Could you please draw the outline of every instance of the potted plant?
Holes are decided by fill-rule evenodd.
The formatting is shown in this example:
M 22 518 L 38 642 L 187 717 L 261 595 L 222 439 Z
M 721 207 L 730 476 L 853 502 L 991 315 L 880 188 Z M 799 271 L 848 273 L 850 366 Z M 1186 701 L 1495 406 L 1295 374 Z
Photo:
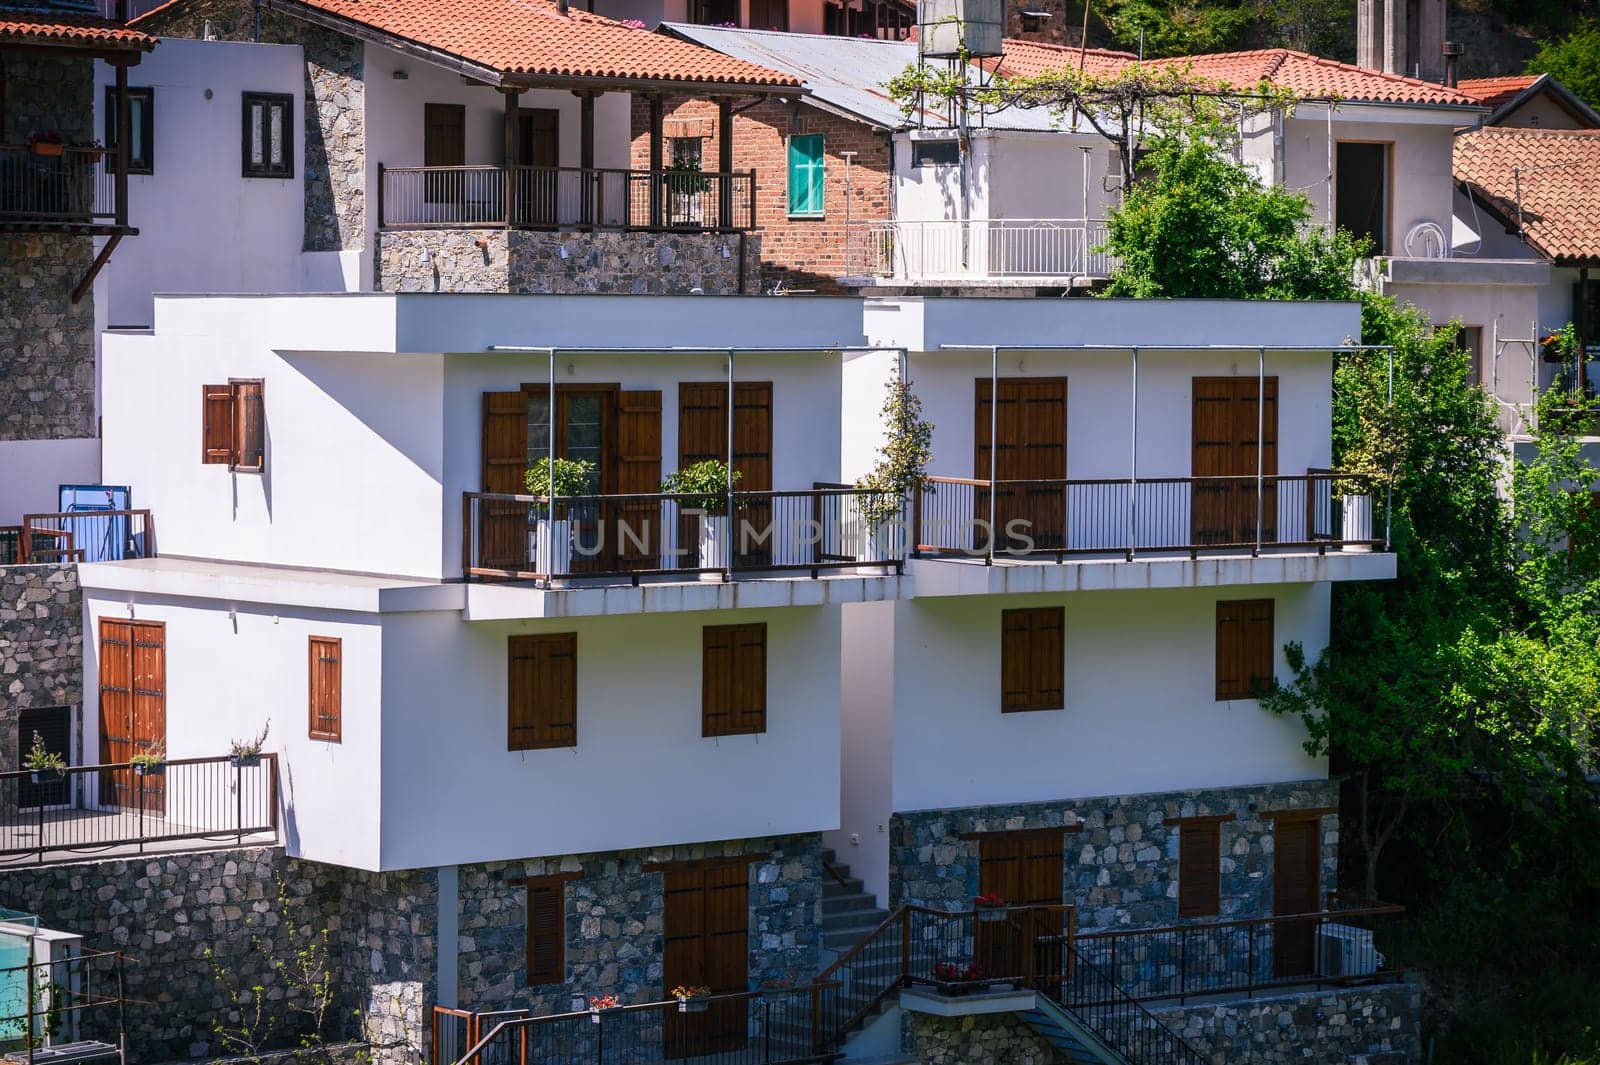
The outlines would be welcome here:
M 697 1013 L 704 1012 L 708 1009 L 711 992 L 708 987 L 679 985 L 671 990 L 670 995 L 678 1000 L 678 1008 L 680 1013 Z
M 105 153 L 104 145 L 96 138 L 73 145 L 77 148 L 82 149 L 85 156 L 90 162 L 99 162 L 103 157 Z
M 588 494 L 596 469 L 596 465 L 588 460 L 557 459 L 534 462 L 525 472 L 524 481 L 528 494 L 540 500 L 532 509 L 533 528 L 529 535 L 529 556 L 538 572 L 548 576 L 564 575 L 570 572 L 572 547 L 571 526 L 566 507 L 557 503 L 562 499 Z
M 603 1014 L 619 1009 L 621 1005 L 619 998 L 611 993 L 589 997 L 588 1004 L 592 1022 L 597 1025 L 601 1023 Z
M 1001 896 L 995 893 L 985 893 L 974 897 L 973 901 L 977 919 L 982 922 L 989 923 L 1003 921 L 1006 916 L 1005 910 L 1006 902 Z
M 63 155 L 66 146 L 64 138 L 58 131 L 51 130 L 33 132 L 30 136 L 28 142 L 29 147 L 35 155 L 46 157 L 59 157 Z
M 236 768 L 257 766 L 260 762 L 264 744 L 270 730 L 270 720 L 263 727 L 258 736 L 248 740 L 232 739 L 230 746 L 230 763 Z
M 144 749 L 133 755 L 129 760 L 135 773 L 140 776 L 164 774 L 166 759 L 166 752 L 163 744 L 158 742 L 152 746 Z
M 970 963 L 964 966 L 951 962 L 942 962 L 932 968 L 932 976 L 936 989 L 941 994 L 949 996 L 960 996 L 976 990 L 981 990 L 986 986 L 985 973 L 981 966 L 975 963 Z
M 30 782 L 35 785 L 58 783 L 64 779 L 67 762 L 63 756 L 47 748 L 41 734 L 34 730 L 32 745 L 24 760 L 24 767 L 30 771 Z
M 927 483 L 926 467 L 931 459 L 932 424 L 923 419 L 921 402 L 909 382 L 897 374 L 887 383 L 885 399 L 880 410 L 886 431 L 874 469 L 856 482 L 860 528 L 859 561 L 877 564 L 901 556 L 910 538 L 904 511 L 919 491 L 932 492 L 932 486 Z
M 698 148 L 679 143 L 666 173 L 666 183 L 670 197 L 670 224 L 677 226 L 699 226 L 703 224 L 703 194 L 710 188 L 710 180 L 703 173 Z
M 681 510 L 700 512 L 698 564 L 701 569 L 721 571 L 728 568 L 731 556 L 731 531 L 728 510 L 728 498 L 732 487 L 741 477 L 740 471 L 730 471 L 726 464 L 716 459 L 708 459 L 669 474 L 662 482 L 661 492 L 679 497 L 677 502 Z M 703 579 L 719 580 L 720 573 L 701 574 Z

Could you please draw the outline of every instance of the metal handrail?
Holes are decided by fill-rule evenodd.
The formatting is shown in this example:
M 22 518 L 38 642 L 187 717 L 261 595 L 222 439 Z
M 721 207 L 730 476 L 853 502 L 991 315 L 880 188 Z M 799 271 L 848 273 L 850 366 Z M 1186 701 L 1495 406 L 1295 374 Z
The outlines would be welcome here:
M 1110 235 L 1105 218 L 1032 218 L 876 220 L 852 225 L 847 236 L 846 271 L 848 275 L 908 279 L 948 279 L 978 277 L 1055 278 L 1107 278 L 1114 270 L 1118 260 L 1102 249 Z
M 1135 998 L 1121 989 L 1114 980 L 1081 954 L 1075 945 L 1067 944 L 1062 949 L 1065 972 L 1062 980 L 1049 995 L 1061 1008 L 1132 1065 L 1209 1065 L 1209 1060 L 1159 1020 Z M 1083 986 L 1085 975 L 1095 978 L 1099 984 L 1093 995 L 1078 999 L 1072 992 Z

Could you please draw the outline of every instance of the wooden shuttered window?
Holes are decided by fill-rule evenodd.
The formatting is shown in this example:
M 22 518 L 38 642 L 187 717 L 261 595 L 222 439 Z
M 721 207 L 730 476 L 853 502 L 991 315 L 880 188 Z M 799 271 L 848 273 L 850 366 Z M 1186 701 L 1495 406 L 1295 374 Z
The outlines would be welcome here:
M 1220 913 L 1220 822 L 1216 819 L 1179 821 L 1178 902 L 1178 917 L 1214 916 Z
M 1217 602 L 1216 610 L 1216 638 L 1215 700 L 1251 699 L 1273 683 L 1274 675 L 1274 601 L 1270 599 Z
M 510 636 L 508 642 L 508 751 L 576 746 L 576 633 Z
M 1001 617 L 1002 637 L 1001 658 L 1002 712 L 1015 712 L 1064 709 L 1064 607 L 1004 610 Z
M 703 631 L 702 706 L 702 736 L 707 737 L 762 733 L 766 731 L 766 624 L 706 626 Z
M 531 986 L 561 983 L 566 980 L 565 967 L 566 924 L 565 890 L 567 882 L 579 878 L 580 873 L 564 873 L 554 875 L 529 878 L 524 882 L 526 887 L 526 967 L 527 983 Z
M 202 414 L 203 430 L 202 463 L 207 464 L 227 464 L 230 469 L 241 472 L 263 472 L 265 459 L 264 383 L 259 380 L 238 380 L 224 384 L 204 385 Z
M 309 738 L 340 743 L 342 734 L 342 641 L 337 638 L 312 636 L 308 638 Z

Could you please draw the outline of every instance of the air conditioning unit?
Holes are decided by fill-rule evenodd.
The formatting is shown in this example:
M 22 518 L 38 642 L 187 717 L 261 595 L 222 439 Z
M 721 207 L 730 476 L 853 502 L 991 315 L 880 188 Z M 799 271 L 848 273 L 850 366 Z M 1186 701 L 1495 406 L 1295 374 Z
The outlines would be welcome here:
M 1328 923 L 1320 926 L 1317 931 L 1317 970 L 1320 976 L 1331 978 L 1342 978 L 1373 975 L 1381 969 L 1386 959 L 1375 949 L 1372 930 L 1347 925 Z

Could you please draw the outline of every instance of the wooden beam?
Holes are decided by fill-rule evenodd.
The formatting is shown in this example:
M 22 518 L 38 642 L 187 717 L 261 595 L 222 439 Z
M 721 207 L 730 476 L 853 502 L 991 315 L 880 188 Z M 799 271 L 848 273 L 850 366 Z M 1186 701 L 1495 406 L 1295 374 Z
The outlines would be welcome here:
M 1084 829 L 1084 822 L 1080 821 L 1072 824 L 1025 829 L 983 831 L 973 831 L 961 834 L 957 838 L 962 841 L 981 841 L 985 839 L 1004 838 L 1046 837 L 1061 834 L 1081 833 Z
M 94 260 L 85 275 L 71 293 L 71 303 L 77 305 L 87 293 L 96 277 L 110 257 L 124 235 L 119 232 L 111 235 Z
M 520 89 L 501 89 L 504 96 L 503 196 L 502 215 L 504 228 L 511 229 L 517 212 L 515 208 L 517 187 L 516 168 L 519 159 L 520 101 Z
M 1220 824 L 1237 820 L 1237 813 L 1229 813 L 1218 815 L 1202 815 L 1183 817 L 1168 817 L 1163 819 L 1163 824 L 1169 826 L 1176 826 L 1210 824 Z
M 732 172 L 734 168 L 733 159 L 733 111 L 731 97 L 724 96 L 717 99 L 718 117 L 718 169 L 724 176 L 718 178 L 718 226 L 725 230 L 732 228 Z
M 128 179 L 131 160 L 131 135 L 129 90 L 127 66 L 116 66 L 115 71 L 116 112 L 114 117 L 117 134 L 117 169 L 114 177 L 115 219 L 117 225 L 125 227 L 128 223 Z
M 1339 812 L 1336 806 L 1267 811 L 1261 812 L 1260 817 L 1276 822 L 1312 820 L 1327 816 L 1336 816 Z
M 660 183 L 655 174 L 663 168 L 663 140 L 664 100 L 662 94 L 654 93 L 649 96 L 649 146 L 648 169 L 651 173 L 649 184 L 649 209 L 651 226 L 659 228 L 662 224 L 662 208 Z

